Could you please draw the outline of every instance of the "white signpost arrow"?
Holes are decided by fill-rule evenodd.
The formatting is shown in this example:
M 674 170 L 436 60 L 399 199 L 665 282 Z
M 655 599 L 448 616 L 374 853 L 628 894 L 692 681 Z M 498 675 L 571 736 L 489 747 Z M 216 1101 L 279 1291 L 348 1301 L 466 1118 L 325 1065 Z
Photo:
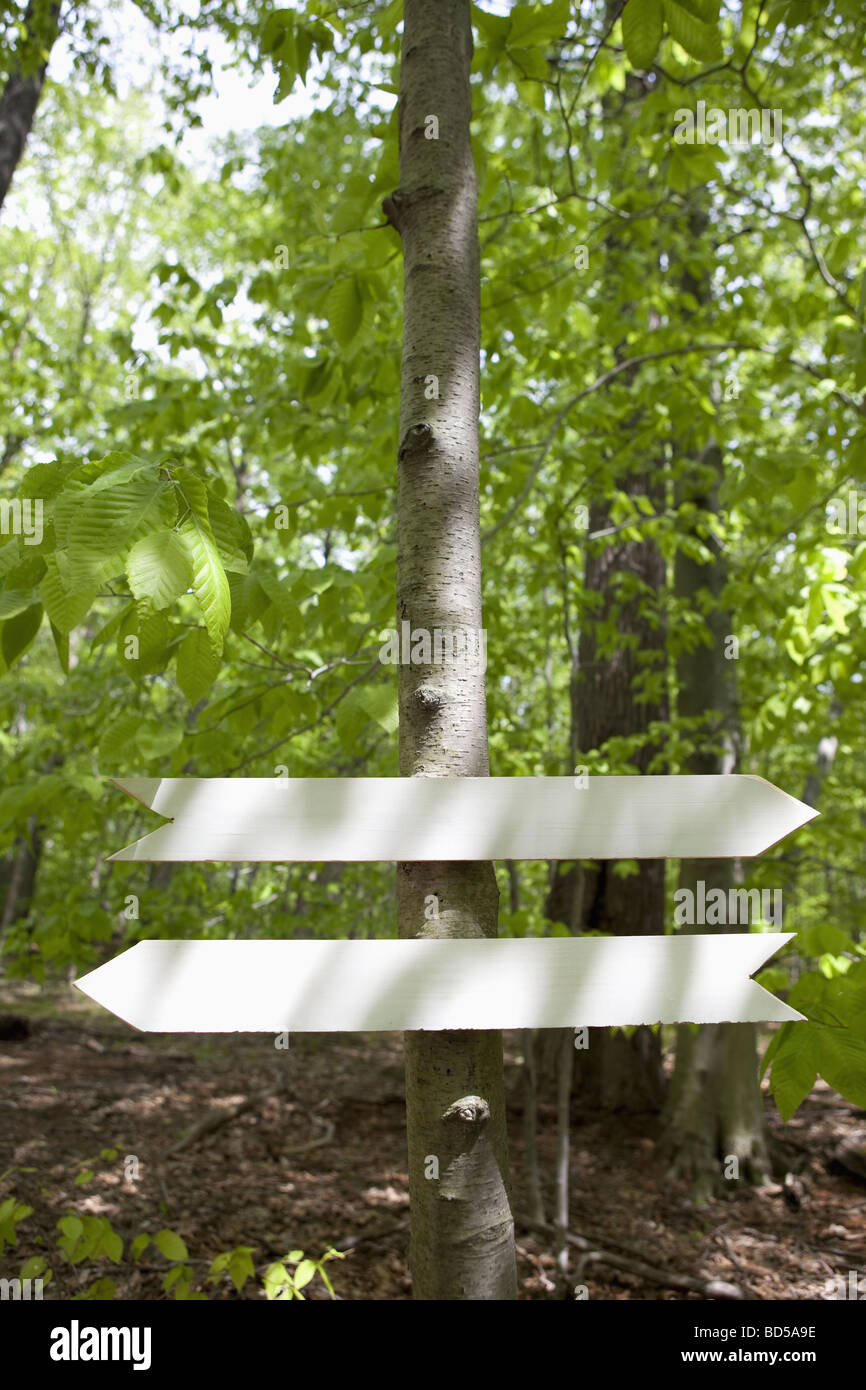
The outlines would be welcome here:
M 343 1032 L 633 1025 L 654 1023 L 795 1020 L 803 1017 L 748 978 L 793 935 L 791 933 L 600 938 L 440 939 L 344 941 L 144 941 L 76 982 L 87 995 L 140 1030 L 161 1032 Z
M 511 778 L 148 778 L 112 779 L 115 786 L 172 821 L 111 856 L 111 860 L 296 862 L 621 859 L 749 857 L 760 854 L 819 813 L 759 777 L 749 775 Z
M 146 1031 L 393 1031 L 777 1021 L 803 1017 L 748 978 L 792 936 L 775 932 L 651 937 L 330 941 L 146 941 L 76 982 L 83 992 L 134 1026 Z M 818 814 L 756 775 L 667 777 L 240 779 L 154 778 L 113 779 L 117 787 L 172 821 L 112 856 L 112 860 L 313 862 L 532 859 L 717 858 L 755 856 Z

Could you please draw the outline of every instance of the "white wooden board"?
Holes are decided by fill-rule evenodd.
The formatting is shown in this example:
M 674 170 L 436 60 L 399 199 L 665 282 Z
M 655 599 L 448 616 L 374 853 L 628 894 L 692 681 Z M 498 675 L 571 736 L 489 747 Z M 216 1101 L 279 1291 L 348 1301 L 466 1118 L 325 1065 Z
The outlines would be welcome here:
M 114 860 L 313 862 L 532 859 L 724 858 L 756 856 L 819 814 L 758 776 L 676 776 L 590 777 L 582 788 L 574 778 L 215 778 L 112 778 L 115 786 L 172 821 L 110 857 Z
M 793 934 L 776 932 L 663 937 L 330 941 L 145 941 L 75 982 L 86 995 L 140 1030 L 158 1032 L 341 1032 L 631 1025 L 650 1023 L 798 1020 L 803 1017 L 749 979 Z

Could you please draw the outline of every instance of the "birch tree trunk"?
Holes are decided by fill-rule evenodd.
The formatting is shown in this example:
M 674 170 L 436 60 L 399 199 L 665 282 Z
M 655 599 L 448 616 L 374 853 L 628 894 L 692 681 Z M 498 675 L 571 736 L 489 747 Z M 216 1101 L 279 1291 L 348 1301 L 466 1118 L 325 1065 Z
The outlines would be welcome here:
M 398 468 L 397 619 L 430 634 L 479 633 L 482 627 L 478 455 L 480 292 L 476 180 L 470 139 L 472 38 L 469 0 L 405 0 L 399 106 L 400 186 L 382 205 L 402 239 L 404 262 L 404 323 Z M 429 1300 L 514 1299 L 516 1290 L 513 1220 L 510 1209 L 501 1035 L 495 1031 L 408 1033 L 405 1038 L 408 1146 L 412 1227 L 410 1257 L 415 1298 Z M 451 659 L 399 666 L 400 768 L 402 776 L 488 775 L 484 661 Z M 497 934 L 498 888 L 491 863 L 422 863 L 396 866 L 399 936 L 493 937 Z

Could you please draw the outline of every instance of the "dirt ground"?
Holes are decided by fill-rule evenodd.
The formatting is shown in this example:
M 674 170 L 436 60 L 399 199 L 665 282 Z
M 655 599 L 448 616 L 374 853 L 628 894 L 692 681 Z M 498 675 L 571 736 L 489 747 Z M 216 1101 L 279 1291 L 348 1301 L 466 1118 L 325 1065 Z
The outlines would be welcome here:
M 0 1204 L 11 1195 L 35 1209 L 18 1227 L 19 1243 L 0 1254 L 0 1276 L 15 1277 L 28 1256 L 43 1254 L 55 1272 L 44 1297 L 68 1299 L 105 1275 L 115 1279 L 118 1299 L 160 1299 L 167 1262 L 150 1246 L 137 1264 L 128 1259 L 72 1267 L 55 1251 L 56 1223 L 64 1215 L 106 1215 L 124 1240 L 170 1227 L 185 1239 L 199 1288 L 213 1298 L 263 1298 L 261 1275 L 270 1262 L 297 1248 L 316 1258 L 330 1245 L 350 1252 L 328 1268 L 341 1299 L 406 1300 L 411 1296 L 407 1264 L 408 1204 L 400 1037 L 293 1035 L 287 1050 L 276 1051 L 273 1036 L 156 1036 L 137 1033 L 63 989 L 51 998 L 29 986 L 4 987 L 4 1007 L 30 1019 L 30 1037 L 0 1043 Z M 841 1141 L 866 1142 L 866 1115 L 820 1084 L 786 1127 L 768 1099 L 770 1130 L 785 1143 L 793 1175 L 762 1190 L 734 1189 L 731 1195 L 698 1208 L 655 1162 L 654 1117 L 572 1113 L 570 1229 L 598 1248 L 670 1273 L 737 1284 L 747 1298 L 769 1300 L 830 1298 L 853 1269 L 866 1282 L 866 1185 L 832 1159 Z M 652 1300 L 702 1297 L 591 1257 L 558 1283 L 551 1238 L 518 1227 L 519 1297 L 530 1300 L 571 1299 L 579 1281 L 592 1299 Z M 510 1151 L 517 1212 L 524 1205 L 518 1039 L 506 1035 Z M 227 1278 L 215 1287 L 204 1282 L 213 1256 L 240 1245 L 253 1246 L 257 1277 L 238 1295 Z M 541 1107 L 539 1142 L 547 1212 L 552 1212 L 556 1134 L 553 1108 Z M 251 1098 L 250 1108 L 176 1153 L 166 1152 L 199 1123 Z M 317 1279 L 304 1291 L 311 1299 L 329 1296 Z M 112 1161 L 97 1157 L 106 1147 L 118 1150 Z M 94 1176 L 76 1184 L 82 1170 Z

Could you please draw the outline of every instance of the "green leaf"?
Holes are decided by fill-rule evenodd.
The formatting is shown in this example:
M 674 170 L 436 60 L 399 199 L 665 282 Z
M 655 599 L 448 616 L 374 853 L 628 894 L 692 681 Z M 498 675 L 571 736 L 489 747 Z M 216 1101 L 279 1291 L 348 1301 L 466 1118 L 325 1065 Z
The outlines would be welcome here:
M 684 7 L 700 19 L 714 22 L 718 20 L 720 7 L 720 0 L 682 0 Z
M 344 348 L 348 347 L 360 328 L 363 315 L 363 305 L 356 277 L 352 275 L 336 280 L 330 289 L 325 299 L 325 313 L 333 333 L 339 345 Z
M 849 1101 L 861 1108 L 866 1108 L 866 1042 L 854 1037 L 847 1029 L 814 1024 L 809 1026 L 814 1029 L 817 1042 L 818 1068 L 825 1081 Z
M 304 1259 L 298 1266 L 294 1275 L 294 1283 L 296 1290 L 305 1286 L 312 1280 L 316 1272 L 316 1265 L 314 1261 L 310 1259 Z
M 116 1284 L 111 1278 L 100 1278 L 90 1285 L 86 1291 L 71 1296 L 72 1301 L 107 1301 L 114 1300 L 116 1295 Z
M 177 1265 L 166 1274 L 162 1281 L 162 1289 L 167 1292 L 175 1286 L 185 1285 L 188 1292 L 192 1279 L 192 1268 L 188 1265 Z M 176 1297 L 183 1297 L 180 1291 L 176 1288 Z
M 40 586 L 40 594 L 48 617 L 61 634 L 67 634 L 88 615 L 96 596 L 96 588 L 87 584 L 84 588 L 70 588 L 61 580 L 56 555 L 48 555 L 46 559 L 46 571 Z
M 509 17 L 493 14 L 472 3 L 471 12 L 473 24 L 486 45 L 495 52 L 501 50 L 508 39 L 511 25 Z M 402 19 L 402 0 L 392 0 L 392 4 L 387 8 L 393 11 L 395 24 Z M 397 95 L 397 88 L 380 88 L 393 91 Z
M 39 600 L 39 594 L 34 590 L 21 590 L 11 589 L 0 593 L 0 621 L 4 621 L 23 612 Z
M 721 41 L 717 26 L 699 19 L 674 0 L 663 0 L 664 12 L 671 35 L 690 56 L 700 61 L 711 62 L 720 60 L 722 56 Z
M 850 935 L 831 922 L 822 921 L 805 928 L 798 934 L 797 946 L 801 953 L 816 957 L 828 952 L 838 953 L 854 951 L 854 942 Z
M 525 79 L 531 78 L 541 81 L 546 81 L 549 76 L 549 67 L 545 53 L 539 48 L 508 48 L 508 55 L 521 77 Z
M 95 1238 L 92 1254 L 94 1259 L 102 1255 L 114 1263 L 119 1263 L 123 1254 L 123 1242 L 121 1237 L 115 1232 L 107 1218 L 102 1217 L 92 1219 Z
M 780 1039 L 773 1058 L 770 1087 L 783 1120 L 787 1121 L 810 1092 L 817 1078 L 818 1066 L 814 1056 L 810 1029 L 813 1025 L 802 1023 L 786 1023 L 780 1031 Z
M 212 533 L 223 563 L 226 570 L 244 575 L 248 572 L 249 564 L 253 550 L 253 540 L 248 524 L 240 512 L 208 490 L 207 495 L 207 511 Z
M 68 675 L 69 671 L 69 633 L 64 634 L 60 632 L 53 622 L 50 626 L 59 662 L 64 675 Z
M 247 1279 L 255 1277 L 255 1269 L 251 1257 L 254 1247 L 238 1247 L 230 1253 L 228 1264 L 228 1270 L 232 1283 L 238 1292 L 242 1289 Z
M 155 1243 L 165 1258 L 172 1260 L 185 1260 L 189 1258 L 187 1248 L 182 1238 L 176 1233 L 168 1229 L 163 1229 L 153 1237 Z
M 0 641 L 0 648 L 6 666 L 10 668 L 27 649 L 35 638 L 41 625 L 43 614 L 42 603 L 37 603 L 4 623 L 2 629 L 2 641 Z
M 761 971 L 753 977 L 758 985 L 771 992 L 786 990 L 790 982 L 786 971 L 776 967 L 770 967 Z
M 136 680 L 165 666 L 170 654 L 169 649 L 172 633 L 171 626 L 165 612 L 151 612 L 144 603 L 139 603 L 126 624 L 122 627 L 118 647 L 125 647 L 125 638 L 131 634 L 138 637 L 138 657 L 127 659 L 124 655 L 124 666 Z
M 288 629 L 300 635 L 304 625 L 301 612 L 294 590 L 296 586 L 304 586 L 303 576 L 299 576 L 291 586 L 287 576 L 278 576 L 267 571 L 260 571 L 258 577 L 262 589 Z
M 97 460 L 91 460 L 76 471 L 76 477 L 94 493 L 107 488 L 114 488 L 140 475 L 154 475 L 155 465 L 130 454 L 114 451 Z
M 68 550 L 70 559 L 77 572 L 95 568 L 99 561 L 119 554 L 140 535 L 155 525 L 173 523 L 176 507 L 173 487 L 154 472 L 134 477 L 120 485 L 104 488 L 104 478 L 78 494 L 69 530 Z
M 149 533 L 136 542 L 127 556 L 126 569 L 131 590 L 136 599 L 147 599 L 155 610 L 165 609 L 189 588 L 192 578 L 192 559 L 188 545 L 175 530 L 161 529 Z
M 844 586 L 837 584 L 823 586 L 821 592 L 828 617 L 834 630 L 847 634 L 849 630 L 846 617 L 850 610 Z
M 218 1282 L 222 1274 L 228 1269 L 228 1265 L 231 1258 L 231 1252 L 223 1252 L 214 1258 L 211 1263 L 208 1275 L 208 1281 L 214 1283 Z
M 1 1255 L 6 1243 L 17 1246 L 17 1239 L 16 1224 L 32 1214 L 33 1208 L 17 1202 L 14 1197 L 10 1197 L 0 1204 L 0 1253 Z
M 385 732 L 392 734 L 396 732 L 399 724 L 398 698 L 396 683 L 385 686 L 371 687 L 362 691 L 359 696 L 359 704 Z
M 46 1260 L 40 1256 L 33 1256 L 28 1259 L 21 1268 L 20 1279 L 27 1279 L 42 1278 L 45 1285 L 52 1278 L 52 1271 L 48 1268 Z
M 548 2 L 528 5 L 517 5 L 510 11 L 510 27 L 508 33 L 508 46 L 527 46 L 544 45 L 565 35 L 570 16 L 570 0 L 548 0 Z
M 176 666 L 178 683 L 189 704 L 194 705 L 208 694 L 219 672 L 221 661 L 205 628 L 197 627 L 188 633 L 178 649 Z
M 109 769 L 120 754 L 127 751 L 134 743 L 141 721 L 141 715 L 137 712 L 127 710 L 120 712 L 114 719 L 109 719 L 99 742 L 100 763 Z
M 651 68 L 661 41 L 663 29 L 662 0 L 628 0 L 622 15 L 623 38 L 627 56 L 633 67 L 643 70 Z
M 263 1280 L 264 1289 L 268 1300 L 283 1299 L 289 1299 L 293 1296 L 291 1286 L 291 1275 L 282 1263 L 277 1262 L 269 1266 L 265 1273 Z
M 249 629 L 266 610 L 270 602 L 255 574 L 240 575 L 230 572 L 228 576 L 230 588 L 232 609 L 231 620 L 231 629 L 240 634 Z
M 190 508 L 180 528 L 180 533 L 188 549 L 193 565 L 191 585 L 197 600 L 209 634 L 216 650 L 221 652 L 231 613 L 231 598 L 228 580 L 208 519 L 206 490 L 200 480 L 185 471 L 179 479 L 183 495 Z
M 79 1239 L 84 1229 L 84 1225 L 80 1218 L 72 1216 L 61 1218 L 56 1225 L 66 1239 L 74 1241 Z M 0 1215 L 2 1215 L 2 1209 L 0 1209 Z
M 133 1261 L 137 1261 L 150 1243 L 150 1236 L 145 1233 L 140 1233 L 132 1242 L 130 1249 L 130 1255 Z
M 183 742 L 184 730 L 182 724 L 148 722 L 141 725 L 137 733 L 136 744 L 145 758 L 163 758 L 176 749 Z
M 46 571 L 46 564 L 42 554 L 29 552 L 25 554 L 20 563 L 11 570 L 7 577 L 9 590 L 16 589 L 30 590 L 36 588 L 40 583 Z
M 354 689 L 340 703 L 337 710 L 335 723 L 338 740 L 345 751 L 358 752 L 358 745 L 369 733 L 370 716 L 362 702 L 362 692 Z
M 105 623 L 103 627 L 96 633 L 91 642 L 91 652 L 114 636 L 135 610 L 134 602 L 130 602 Z
M 20 539 L 17 537 L 0 548 L 0 579 L 7 574 L 18 565 L 22 557 Z

